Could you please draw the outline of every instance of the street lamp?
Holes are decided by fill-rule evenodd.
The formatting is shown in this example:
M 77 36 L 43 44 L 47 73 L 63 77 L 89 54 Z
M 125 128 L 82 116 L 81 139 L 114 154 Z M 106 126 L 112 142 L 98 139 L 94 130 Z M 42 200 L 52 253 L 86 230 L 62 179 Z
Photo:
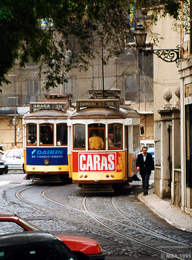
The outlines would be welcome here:
M 166 62 L 174 62 L 178 63 L 179 59 L 179 48 L 175 49 L 145 49 L 146 41 L 147 34 L 144 27 L 143 28 L 142 24 L 138 24 L 134 34 L 135 39 L 136 47 L 139 51 L 141 53 L 143 52 L 145 56 L 148 56 L 149 54 L 153 54 L 153 53 Z
M 16 145 L 16 127 L 18 124 L 17 112 L 16 99 L 18 97 L 8 97 L 6 98 L 13 99 L 15 100 L 14 104 L 15 103 L 14 107 L 14 111 L 15 115 L 13 119 L 12 118 L 12 123 L 14 127 L 14 145 Z
M 16 145 L 16 127 L 18 124 L 18 119 L 16 115 L 15 115 L 13 119 L 12 118 L 12 123 L 14 127 L 14 145 Z

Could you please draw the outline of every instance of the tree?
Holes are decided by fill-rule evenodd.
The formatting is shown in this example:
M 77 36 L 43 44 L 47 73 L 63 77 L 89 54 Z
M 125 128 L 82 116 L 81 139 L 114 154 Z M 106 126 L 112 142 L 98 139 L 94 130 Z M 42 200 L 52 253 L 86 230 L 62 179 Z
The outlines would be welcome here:
M 89 60 L 94 58 L 94 54 L 99 53 L 97 50 L 103 48 L 108 51 L 106 56 L 102 57 L 103 62 L 107 62 L 112 55 L 119 55 L 125 47 L 125 40 L 128 33 L 132 33 L 128 22 L 129 4 L 134 1 L 128 0 L 39 0 L 0 0 L 0 30 L 1 34 L 0 47 L 0 87 L 3 83 L 7 83 L 6 74 L 17 64 L 23 68 L 30 60 L 39 64 L 39 76 L 43 73 L 46 75 L 46 89 L 48 90 L 52 87 L 56 87 L 66 80 L 65 75 L 72 67 L 83 69 L 87 69 L 89 65 Z M 152 5 L 157 6 L 161 3 L 161 10 L 163 5 L 165 13 L 169 13 L 176 18 L 181 7 L 180 1 L 167 0 L 161 1 L 147 0 L 149 1 L 140 0 L 137 5 L 138 10 L 142 8 L 149 9 Z M 41 27 L 41 18 L 47 23 L 45 27 Z M 140 12 L 137 12 L 138 16 L 136 22 L 141 18 Z M 77 44 L 74 46 L 73 41 L 75 40 Z M 158 8 L 154 10 L 157 14 Z

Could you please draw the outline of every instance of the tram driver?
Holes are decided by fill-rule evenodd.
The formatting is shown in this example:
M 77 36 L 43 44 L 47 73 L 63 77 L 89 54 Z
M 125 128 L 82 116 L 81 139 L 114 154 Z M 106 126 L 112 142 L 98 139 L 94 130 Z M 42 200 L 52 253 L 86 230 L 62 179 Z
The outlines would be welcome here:
M 98 136 L 96 131 L 93 131 L 92 133 L 92 137 L 89 138 L 89 149 L 92 150 L 103 150 L 104 148 L 104 142 L 102 138 Z
M 50 128 L 46 127 L 47 128 L 43 128 L 43 137 L 41 139 L 41 144 L 53 144 L 53 140 L 52 135 Z

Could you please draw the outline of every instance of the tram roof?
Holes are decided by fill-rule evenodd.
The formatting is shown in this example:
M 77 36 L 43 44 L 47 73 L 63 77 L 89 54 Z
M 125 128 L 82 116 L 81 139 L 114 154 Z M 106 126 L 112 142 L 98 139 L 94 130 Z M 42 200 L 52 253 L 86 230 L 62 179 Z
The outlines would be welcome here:
M 25 120 L 27 118 L 35 118 L 33 117 L 37 118 L 50 117 L 48 118 L 52 117 L 50 118 L 57 117 L 68 117 L 69 115 L 69 113 L 67 112 L 56 110 L 36 110 L 38 111 L 33 111 L 35 112 L 25 114 L 24 116 Z
M 136 110 L 135 110 L 130 107 L 120 107 L 119 110 L 115 110 L 117 109 L 113 107 L 103 108 L 88 108 L 84 107 L 86 108 L 82 108 L 78 111 L 74 111 L 70 117 L 72 119 L 79 119 L 84 118 L 88 119 L 95 118 L 113 119 L 132 118 L 140 118 L 140 117 Z

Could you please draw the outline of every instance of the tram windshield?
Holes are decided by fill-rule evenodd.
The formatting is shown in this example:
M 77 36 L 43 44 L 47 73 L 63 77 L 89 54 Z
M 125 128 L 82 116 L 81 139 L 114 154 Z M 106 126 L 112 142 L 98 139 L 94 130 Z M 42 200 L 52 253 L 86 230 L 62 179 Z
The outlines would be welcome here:
M 122 138 L 123 132 L 122 134 L 123 127 L 122 129 L 122 124 L 109 124 L 108 127 L 108 149 L 122 149 Z
M 74 125 L 74 150 L 75 148 L 78 149 L 85 149 L 85 125 L 77 124 L 79 125 Z
M 51 124 L 44 124 L 40 125 L 40 145 L 47 145 L 45 144 L 53 145 L 53 125 Z
M 36 124 L 28 124 L 27 129 L 27 144 L 30 145 L 37 145 L 37 128 Z
M 105 136 L 105 125 L 103 124 L 91 124 L 88 126 L 88 130 L 89 146 L 89 150 L 101 150 L 105 149 L 105 142 L 104 144 Z
M 67 139 L 68 141 L 67 134 L 67 124 L 58 124 L 57 127 L 57 145 L 67 145 Z

